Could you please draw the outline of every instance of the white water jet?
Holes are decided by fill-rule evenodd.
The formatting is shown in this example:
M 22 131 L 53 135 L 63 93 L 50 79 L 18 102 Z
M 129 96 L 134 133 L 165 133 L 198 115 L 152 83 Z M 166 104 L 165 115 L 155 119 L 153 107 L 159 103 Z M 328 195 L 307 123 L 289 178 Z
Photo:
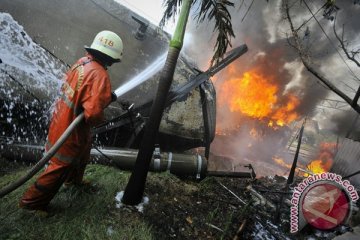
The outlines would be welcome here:
M 164 53 L 150 65 L 147 68 L 137 75 L 121 86 L 116 89 L 115 92 L 116 96 L 119 97 L 136 87 L 142 83 L 149 79 L 154 75 L 162 68 L 166 58 L 167 54 L 168 53 Z

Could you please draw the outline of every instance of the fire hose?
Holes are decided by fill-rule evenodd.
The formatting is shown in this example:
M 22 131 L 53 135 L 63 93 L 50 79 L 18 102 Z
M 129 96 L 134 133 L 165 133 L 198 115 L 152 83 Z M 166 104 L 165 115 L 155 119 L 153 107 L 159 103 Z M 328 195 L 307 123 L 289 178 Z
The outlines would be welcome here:
M 60 137 L 53 146 L 33 168 L 28 171 L 25 175 L 14 182 L 9 184 L 1 189 L 0 190 L 0 198 L 4 197 L 4 196 L 13 191 L 19 187 L 35 175 L 51 158 L 58 150 L 70 135 L 72 132 L 84 118 L 84 113 L 79 114 Z M 114 91 L 117 98 L 149 79 L 159 70 L 162 65 L 163 61 L 165 61 L 166 54 L 161 55 L 154 63 L 148 66 L 145 70 L 129 81 Z M 0 64 L 2 61 L 0 58 Z
M 1 198 L 13 191 L 22 185 L 35 175 L 55 154 L 67 139 L 75 128 L 77 127 L 79 123 L 83 121 L 84 117 L 84 113 L 81 113 L 81 114 L 77 116 L 56 142 L 46 153 L 40 161 L 35 164 L 33 168 L 30 169 L 25 175 L 14 182 L 9 184 L 1 189 L 0 190 L 0 198 Z
M 79 114 L 52 147 L 45 154 L 40 161 L 35 164 L 25 175 L 14 182 L 9 184 L 1 189 L 0 190 L 0 198 L 1 198 L 13 191 L 22 185 L 35 175 L 55 154 L 58 150 L 68 138 L 72 132 L 84 118 L 84 113 Z M 155 74 L 154 70 L 161 66 L 161 63 L 165 60 L 166 54 L 165 53 L 141 73 L 138 75 L 142 77 L 138 79 L 133 84 L 134 79 L 125 84 L 120 88 L 115 91 L 117 98 L 128 91 L 140 84 L 151 77 L 147 76 L 150 74 Z M 231 51 L 227 57 L 216 66 L 205 73 L 206 75 L 213 76 L 217 72 L 226 66 L 231 62 L 236 59 L 247 51 L 247 45 L 243 45 Z M 202 77 L 195 81 L 191 81 L 191 86 L 185 85 L 180 89 L 181 91 L 177 93 L 172 93 L 171 97 L 173 97 L 172 101 L 175 101 L 180 93 L 184 94 L 183 92 L 187 89 L 191 89 L 198 84 L 202 83 L 206 78 Z M 241 173 L 239 174 L 220 174 L 220 176 L 226 176 L 233 177 L 236 175 L 236 177 L 254 177 L 256 174 L 248 173 L 243 174 Z M 214 176 L 219 176 L 219 173 L 213 172 Z M 213 175 L 210 171 L 207 175 Z M 2 63 L 1 58 L 0 63 Z

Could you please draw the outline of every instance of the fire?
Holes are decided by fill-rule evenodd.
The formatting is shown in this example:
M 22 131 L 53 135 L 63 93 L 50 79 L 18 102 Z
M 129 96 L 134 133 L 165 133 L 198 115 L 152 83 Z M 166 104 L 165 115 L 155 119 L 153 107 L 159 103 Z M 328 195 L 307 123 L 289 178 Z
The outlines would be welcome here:
M 241 77 L 236 76 L 235 67 L 230 66 L 228 72 L 231 77 L 219 86 L 219 104 L 228 106 L 231 113 L 239 112 L 246 116 L 257 119 L 267 121 L 269 127 L 282 126 L 293 121 L 298 118 L 298 114 L 296 112 L 296 108 L 300 102 L 296 96 L 288 94 L 286 95 L 281 95 L 279 87 L 275 83 L 275 79 L 271 76 L 264 76 L 258 70 L 254 69 L 244 73 Z M 284 103 L 280 103 L 280 98 L 281 96 L 281 102 L 287 101 Z
M 295 112 L 296 108 L 300 103 L 299 99 L 293 95 L 288 94 L 290 95 L 287 96 L 288 100 L 288 101 L 285 106 L 282 106 L 277 109 L 276 110 L 274 114 L 271 118 L 274 122 L 275 121 L 278 126 L 282 126 L 295 120 L 298 118 L 298 114 Z
M 275 162 L 279 165 L 288 169 L 289 169 L 293 166 L 290 164 L 285 163 L 283 159 L 279 157 L 275 156 L 272 157 L 272 158 L 274 162 Z
M 311 162 L 307 167 L 310 171 L 316 174 L 317 173 L 321 173 L 329 171 L 331 167 L 332 163 L 332 161 L 328 161 L 324 162 L 320 159 L 319 159 Z
M 310 162 L 307 167 L 309 170 L 316 174 L 319 173 L 327 172 L 330 170 L 333 163 L 333 158 L 336 146 L 336 143 L 322 143 L 320 147 L 320 151 L 318 157 L 317 155 L 317 159 Z
M 275 94 L 278 90 L 277 87 L 267 82 L 265 78 L 255 72 L 245 72 L 242 78 L 233 78 L 225 82 L 222 87 L 222 90 L 225 94 L 222 96 L 226 97 L 229 104 L 230 111 L 235 112 L 239 111 L 246 115 L 256 118 L 263 118 L 267 116 L 272 112 L 271 107 L 275 104 L 277 100 Z

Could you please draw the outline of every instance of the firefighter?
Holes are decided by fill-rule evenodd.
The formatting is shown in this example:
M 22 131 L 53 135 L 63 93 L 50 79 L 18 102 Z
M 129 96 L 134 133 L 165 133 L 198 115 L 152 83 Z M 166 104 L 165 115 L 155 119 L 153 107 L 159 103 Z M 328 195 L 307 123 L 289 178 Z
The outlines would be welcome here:
M 61 96 L 56 102 L 49 129 L 45 150 L 48 151 L 78 115 L 84 111 L 85 120 L 76 128 L 54 156 L 51 159 L 46 169 L 38 178 L 32 186 L 25 192 L 20 201 L 19 207 L 38 212 L 42 212 L 42 216 L 47 213 L 47 206 L 64 182 L 67 186 L 71 184 L 80 185 L 84 183 L 83 176 L 85 168 L 90 157 L 91 143 L 90 128 L 97 125 L 103 121 L 103 111 L 106 106 L 116 99 L 116 95 L 111 92 L 111 86 L 109 76 L 106 70 L 113 64 L 122 60 L 123 50 L 123 44 L 121 38 L 113 32 L 109 31 L 101 31 L 95 37 L 93 42 L 90 47 L 85 46 L 86 56 L 77 61 L 66 74 L 64 83 L 61 88 Z

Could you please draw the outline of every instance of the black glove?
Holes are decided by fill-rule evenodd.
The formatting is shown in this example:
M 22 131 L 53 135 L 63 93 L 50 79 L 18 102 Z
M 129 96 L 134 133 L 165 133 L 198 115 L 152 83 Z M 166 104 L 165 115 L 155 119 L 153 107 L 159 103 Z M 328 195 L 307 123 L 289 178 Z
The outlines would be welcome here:
M 117 96 L 113 91 L 111 94 L 111 102 L 115 102 L 117 100 Z

